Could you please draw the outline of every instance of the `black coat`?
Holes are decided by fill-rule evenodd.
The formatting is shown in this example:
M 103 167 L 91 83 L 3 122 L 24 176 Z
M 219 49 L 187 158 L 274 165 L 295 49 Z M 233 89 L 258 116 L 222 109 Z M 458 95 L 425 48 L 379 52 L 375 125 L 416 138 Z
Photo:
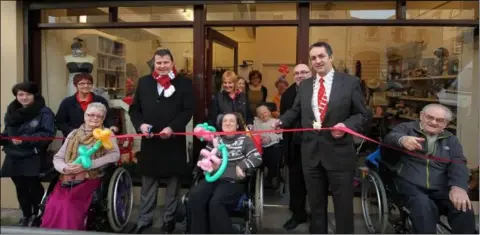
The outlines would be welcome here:
M 283 140 L 283 144 L 284 160 L 287 165 L 292 162 L 295 157 L 302 157 L 300 156 L 295 156 L 294 149 L 292 145 L 301 143 L 301 132 L 285 132 L 282 134 Z M 297 94 L 297 86 L 295 82 L 286 90 L 282 96 L 280 103 L 280 115 L 282 115 L 289 109 L 293 106 L 294 101 Z M 300 121 L 299 117 L 295 124 L 293 124 L 292 128 L 301 128 Z
M 230 113 L 237 113 L 241 114 L 246 124 L 253 124 L 253 117 L 249 108 L 249 103 L 246 94 L 243 92 L 239 93 L 233 100 L 226 91 L 219 91 L 215 96 L 213 100 L 211 109 L 209 111 L 209 118 L 208 122 L 210 125 L 218 127 L 219 120 L 218 119 L 219 115 Z
M 334 72 L 333 79 L 326 115 L 322 127 L 332 127 L 338 123 L 344 123 L 344 125 L 354 131 L 359 132 L 363 131 L 365 124 L 369 118 L 365 107 L 364 98 L 361 89 L 359 79 L 350 75 L 338 72 Z M 302 166 L 317 166 L 321 163 L 326 170 L 350 171 L 355 169 L 357 158 L 352 135 L 346 134 L 337 140 L 332 136 L 331 131 L 324 130 L 322 131 L 307 131 L 302 133 Z M 313 122 L 315 118 L 312 108 L 312 99 L 314 82 L 317 77 L 313 77 L 302 81 L 292 107 L 279 118 L 285 127 L 292 127 L 299 119 L 303 128 L 313 128 Z
M 76 98 L 76 94 L 71 96 L 70 96 L 63 99 L 58 109 L 55 119 L 56 126 L 62 133 L 65 138 L 71 131 L 80 127 L 84 122 L 84 112 Z M 107 109 L 107 115 L 104 121 L 104 126 L 109 127 L 113 125 L 112 115 L 109 114 L 109 106 L 107 100 L 101 96 L 92 93 L 93 97 L 92 102 L 99 102 L 105 105 Z
M 44 163 L 47 148 L 52 141 L 51 140 L 39 141 L 24 141 L 18 145 L 14 145 L 11 140 L 3 140 L 2 142 L 3 150 L 6 156 L 2 168 L 2 177 L 23 176 L 37 176 L 41 173 L 42 163 Z M 12 136 L 37 137 L 54 137 L 56 133 L 54 118 L 54 114 L 48 106 L 43 106 L 35 117 L 29 121 L 19 125 L 10 125 L 6 119 L 5 122 L 5 128 L 1 135 L 5 137 Z
M 170 127 L 175 132 L 185 132 L 186 126 L 191 119 L 194 111 L 194 98 L 192 81 L 186 78 L 178 76 L 170 82 L 175 88 L 175 92 L 168 98 L 158 94 L 157 83 L 150 74 L 139 79 L 133 102 L 129 109 L 129 114 L 132 122 L 136 130 L 140 133 L 140 126 L 144 123 L 149 124 L 153 126 L 151 130 L 154 133 L 158 133 L 166 127 Z M 141 151 L 137 154 L 138 162 L 136 169 L 139 174 L 145 176 L 158 178 L 176 176 L 181 176 L 186 173 L 187 165 L 186 136 L 173 136 L 169 139 L 164 140 L 157 136 L 150 139 L 142 138 Z

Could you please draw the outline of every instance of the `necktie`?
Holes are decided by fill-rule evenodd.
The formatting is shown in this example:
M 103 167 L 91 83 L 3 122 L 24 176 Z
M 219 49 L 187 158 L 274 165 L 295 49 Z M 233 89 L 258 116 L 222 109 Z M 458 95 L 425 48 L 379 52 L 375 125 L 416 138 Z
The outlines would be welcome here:
M 324 121 L 325 115 L 327 111 L 327 99 L 325 86 L 323 77 L 321 77 L 319 81 L 319 85 L 318 98 L 318 106 L 320 114 L 320 122 L 323 123 Z

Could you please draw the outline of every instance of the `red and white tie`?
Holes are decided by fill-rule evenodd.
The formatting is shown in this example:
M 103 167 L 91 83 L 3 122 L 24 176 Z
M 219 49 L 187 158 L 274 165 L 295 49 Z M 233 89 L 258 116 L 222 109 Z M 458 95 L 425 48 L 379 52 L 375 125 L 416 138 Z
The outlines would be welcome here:
M 318 106 L 320 114 L 320 123 L 323 123 L 324 121 L 325 115 L 327 111 L 327 104 L 328 104 L 325 86 L 323 77 L 321 77 L 319 81 L 319 85 L 320 85 L 318 93 Z

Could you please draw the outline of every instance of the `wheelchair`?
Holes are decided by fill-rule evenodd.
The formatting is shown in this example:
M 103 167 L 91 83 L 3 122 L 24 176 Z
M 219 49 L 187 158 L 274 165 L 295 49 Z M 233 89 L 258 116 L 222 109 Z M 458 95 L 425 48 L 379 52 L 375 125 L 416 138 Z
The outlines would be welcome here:
M 247 182 L 245 185 L 245 192 L 238 201 L 237 206 L 231 214 L 233 221 L 240 220 L 243 225 L 241 230 L 246 234 L 255 234 L 262 228 L 263 210 L 263 172 L 260 168 L 247 172 Z M 186 211 L 186 229 L 185 233 L 190 233 L 190 226 L 188 210 L 188 197 L 189 193 L 188 192 L 183 196 L 181 201 Z M 192 186 L 196 186 L 201 179 L 203 174 L 200 168 L 195 168 L 193 175 L 193 181 Z
M 362 187 L 361 192 L 361 201 L 364 221 L 368 232 L 384 234 L 389 232 L 387 230 L 393 227 L 395 233 L 404 234 L 409 234 L 413 233 L 413 228 L 408 209 L 404 206 L 402 201 L 398 195 L 397 187 L 394 181 L 397 171 L 393 162 L 386 159 L 382 159 L 381 155 L 385 156 L 387 152 L 383 151 L 379 148 L 367 157 L 366 162 L 366 167 L 361 168 Z M 441 215 L 437 226 L 437 234 L 452 233 L 451 229 L 444 215 Z M 373 212 L 371 206 L 376 207 L 377 211 Z M 478 224 L 476 229 L 478 234 Z M 373 216 L 371 212 L 375 213 Z M 373 201 L 371 197 L 373 195 Z
M 86 224 L 86 230 L 94 231 L 121 232 L 125 227 L 130 219 L 133 207 L 133 186 L 132 179 L 128 171 L 121 167 L 118 167 L 114 164 L 110 164 L 104 170 L 105 174 L 102 180 L 101 186 L 94 193 L 91 205 L 89 209 Z M 53 191 L 59 179 L 60 174 L 53 168 L 42 175 L 50 179 L 48 188 L 44 194 L 39 207 L 39 213 L 37 217 L 39 221 L 31 226 L 35 227 L 40 226 L 42 217 L 45 210 L 48 197 Z

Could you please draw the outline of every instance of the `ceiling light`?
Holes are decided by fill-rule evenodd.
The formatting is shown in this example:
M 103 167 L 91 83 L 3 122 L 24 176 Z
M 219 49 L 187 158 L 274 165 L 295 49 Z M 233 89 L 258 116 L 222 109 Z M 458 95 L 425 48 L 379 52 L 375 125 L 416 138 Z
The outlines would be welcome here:
M 87 21 L 87 16 L 86 15 L 83 15 L 79 16 L 79 22 L 82 23 L 86 23 Z

